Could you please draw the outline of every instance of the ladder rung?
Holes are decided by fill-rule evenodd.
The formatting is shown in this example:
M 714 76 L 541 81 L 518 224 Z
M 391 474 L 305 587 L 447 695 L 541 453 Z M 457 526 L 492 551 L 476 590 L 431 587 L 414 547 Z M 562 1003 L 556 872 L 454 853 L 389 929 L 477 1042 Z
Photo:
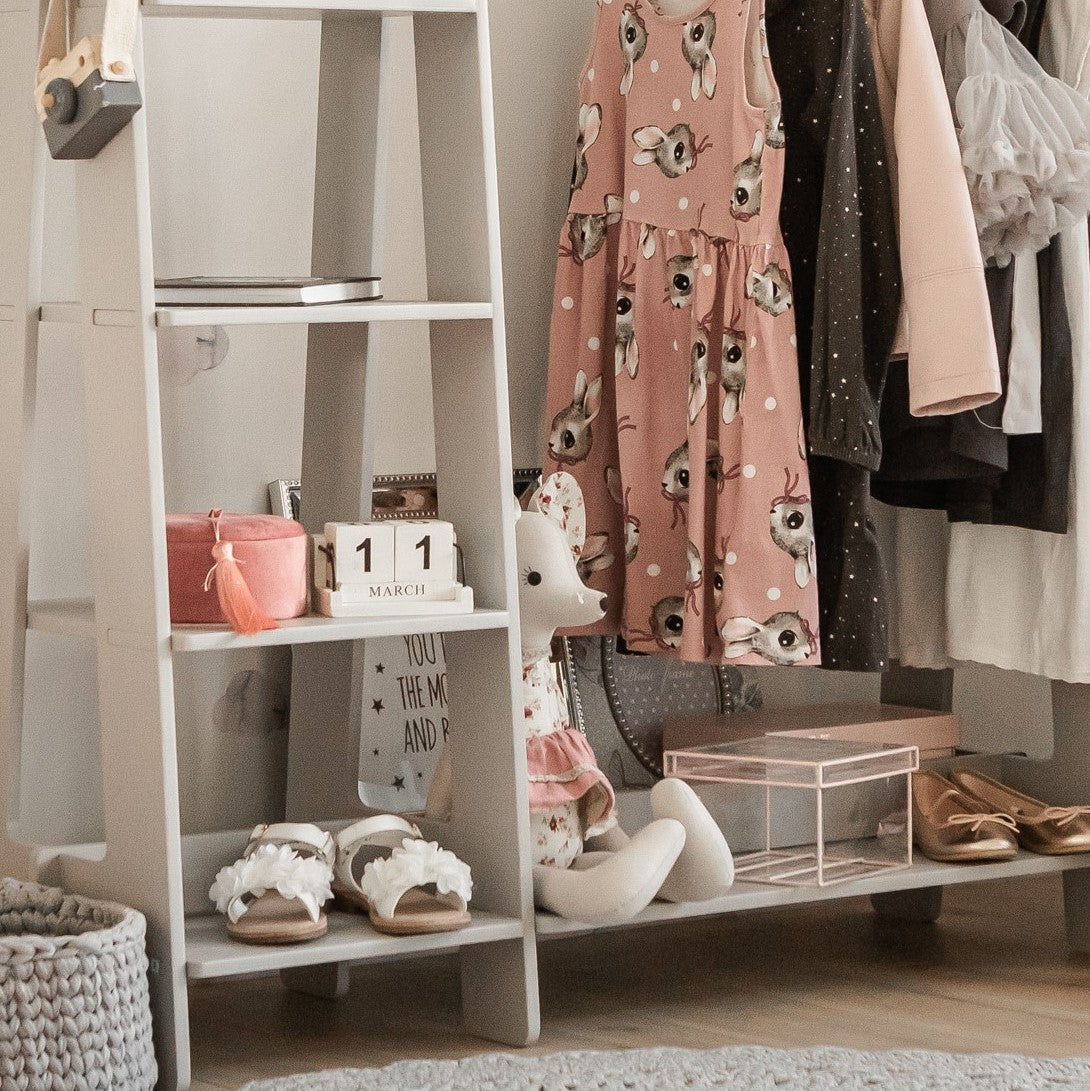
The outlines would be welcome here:
M 161 327 L 227 325 L 347 323 L 406 321 L 449 321 L 490 319 L 493 314 L 492 304 L 485 302 L 417 302 L 380 300 L 371 302 L 276 306 L 263 305 L 241 306 L 183 306 L 161 307 L 157 309 L 157 325 Z
M 351 15 L 394 15 L 432 13 L 472 13 L 477 11 L 477 0 L 284 0 L 280 2 L 276 0 L 153 0 L 142 4 L 144 14 L 159 16 L 259 18 L 321 18 L 324 14 Z
M 265 631 L 250 637 L 238 635 L 225 626 L 180 625 L 172 628 L 172 648 L 174 652 L 227 651 L 266 646 L 359 640 L 424 633 L 443 633 L 491 630 L 507 627 L 509 614 L 503 610 L 479 608 L 470 613 L 463 614 L 447 613 L 331 618 L 313 615 L 282 621 L 278 629 Z
M 157 308 L 155 321 L 159 327 L 234 325 L 356 323 L 381 322 L 487 320 L 493 316 L 493 305 L 485 302 L 409 301 L 380 300 L 371 302 L 281 306 L 258 305 L 248 306 L 176 306 Z M 81 322 L 81 304 L 74 302 L 47 302 L 40 307 L 41 322 L 74 324 Z

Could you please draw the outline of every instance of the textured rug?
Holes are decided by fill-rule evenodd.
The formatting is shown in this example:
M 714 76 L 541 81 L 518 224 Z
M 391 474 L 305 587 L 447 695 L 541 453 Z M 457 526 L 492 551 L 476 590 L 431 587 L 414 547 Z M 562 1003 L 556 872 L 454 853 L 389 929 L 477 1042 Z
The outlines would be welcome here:
M 667 1048 L 603 1052 L 574 1052 L 537 1056 L 490 1053 L 457 1061 L 435 1060 L 398 1062 L 382 1069 L 344 1069 L 247 1084 L 243 1091 L 688 1091 L 692 1089 L 730 1089 L 734 1091 L 827 1091 L 1087 1091 L 1090 1087 L 1090 1059 L 1037 1059 L 1001 1054 L 959 1055 L 920 1051 L 861 1052 L 830 1047 L 789 1051 L 755 1047 L 735 1047 L 704 1051 Z

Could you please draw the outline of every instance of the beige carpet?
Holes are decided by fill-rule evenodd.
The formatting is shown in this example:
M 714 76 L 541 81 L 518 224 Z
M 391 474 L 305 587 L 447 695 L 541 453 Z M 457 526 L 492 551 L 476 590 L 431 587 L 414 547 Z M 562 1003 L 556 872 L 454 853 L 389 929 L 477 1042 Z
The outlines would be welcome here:
M 247 1084 L 243 1091 L 681 1091 L 711 1089 L 738 1091 L 947 1091 L 1087 1091 L 1090 1087 L 1090 1059 L 1037 1059 L 1001 1054 L 958 1055 L 919 1051 L 863 1052 L 834 1048 L 787 1051 L 755 1047 L 732 1047 L 706 1051 L 668 1048 L 609 1052 L 584 1052 L 534 1056 L 486 1054 L 455 1061 L 403 1061 L 381 1069 L 344 1069 Z

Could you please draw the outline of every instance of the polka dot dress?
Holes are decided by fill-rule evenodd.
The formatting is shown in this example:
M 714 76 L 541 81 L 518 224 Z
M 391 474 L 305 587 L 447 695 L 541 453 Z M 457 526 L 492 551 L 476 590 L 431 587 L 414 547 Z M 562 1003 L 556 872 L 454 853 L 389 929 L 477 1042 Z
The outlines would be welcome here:
M 784 169 L 784 138 L 777 92 L 764 40 L 762 0 L 717 0 L 680 18 L 659 13 L 648 0 L 600 2 L 591 56 L 583 76 L 571 205 L 561 236 L 551 337 L 548 395 L 548 467 L 566 469 L 578 479 L 586 498 L 588 539 L 579 567 L 584 580 L 609 594 L 609 614 L 593 631 L 619 631 L 631 649 L 703 661 L 785 665 L 819 663 L 816 557 L 799 388 L 791 272 L 778 221 Z

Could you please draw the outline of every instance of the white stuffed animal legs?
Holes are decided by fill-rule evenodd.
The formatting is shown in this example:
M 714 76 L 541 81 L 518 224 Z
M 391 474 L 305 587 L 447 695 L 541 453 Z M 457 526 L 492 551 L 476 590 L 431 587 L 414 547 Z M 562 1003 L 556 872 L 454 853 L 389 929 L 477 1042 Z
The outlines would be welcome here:
M 734 882 L 734 862 L 724 835 L 692 788 L 680 779 L 670 778 L 657 783 L 651 791 L 651 804 L 655 820 L 630 839 L 618 826 L 587 842 L 587 849 L 566 870 L 540 865 L 533 870 L 536 904 L 571 919 L 598 924 L 618 923 L 631 918 L 655 898 L 673 902 L 700 901 L 723 896 Z
M 668 778 L 656 784 L 651 791 L 652 812 L 656 821 L 671 820 L 680 823 L 685 832 L 684 847 L 655 897 L 672 902 L 699 901 L 723 896 L 734 882 L 733 857 L 723 833 L 692 788 L 685 782 L 675 778 Z M 619 826 L 586 843 L 588 850 L 573 865 L 579 869 L 596 867 L 606 855 L 613 855 L 631 843 Z
M 654 899 L 683 850 L 686 838 L 685 827 L 670 818 L 648 824 L 616 851 L 582 854 L 569 869 L 537 864 L 533 870 L 535 904 L 568 919 L 599 925 L 619 923 L 629 920 Z

